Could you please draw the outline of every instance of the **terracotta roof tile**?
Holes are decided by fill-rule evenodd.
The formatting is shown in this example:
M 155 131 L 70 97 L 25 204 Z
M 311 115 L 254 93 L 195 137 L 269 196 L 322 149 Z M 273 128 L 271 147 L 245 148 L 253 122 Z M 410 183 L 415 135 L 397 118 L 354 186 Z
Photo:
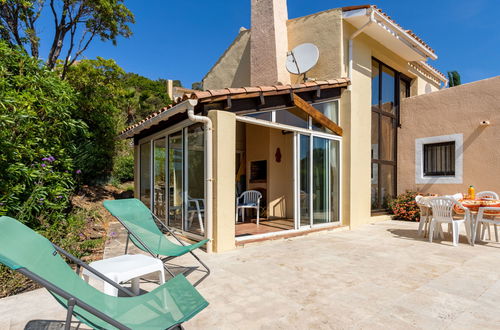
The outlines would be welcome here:
M 261 92 L 265 95 L 277 91 L 289 90 L 295 92 L 300 92 L 301 89 L 310 90 L 310 87 L 319 86 L 328 86 L 332 88 L 347 87 L 350 83 L 349 78 L 339 78 L 341 79 L 336 79 L 324 81 L 312 81 L 304 83 L 291 85 L 279 85 L 269 86 L 230 88 L 216 90 L 196 91 L 184 94 L 182 98 L 180 97 L 176 99 L 173 103 L 148 116 L 144 119 L 132 125 L 120 133 L 120 135 L 136 128 L 164 112 L 172 108 L 178 104 L 189 99 L 196 99 L 200 101 L 210 102 L 211 99 L 215 99 L 220 100 L 221 97 L 225 96 L 229 97 L 235 95 L 240 95 L 244 98 L 247 93 L 251 97 L 255 97 L 255 92 Z
M 261 90 L 263 92 L 276 91 L 276 87 L 272 86 L 259 86 L 259 87 Z
M 231 95 L 232 94 L 237 94 L 244 93 L 246 92 L 244 88 L 228 88 L 228 89 Z
M 210 92 L 212 96 L 221 96 L 230 94 L 229 90 L 227 89 L 219 89 L 217 90 L 212 90 L 208 91 Z
M 262 91 L 257 87 L 243 87 L 244 90 L 245 88 L 246 93 L 258 92 Z

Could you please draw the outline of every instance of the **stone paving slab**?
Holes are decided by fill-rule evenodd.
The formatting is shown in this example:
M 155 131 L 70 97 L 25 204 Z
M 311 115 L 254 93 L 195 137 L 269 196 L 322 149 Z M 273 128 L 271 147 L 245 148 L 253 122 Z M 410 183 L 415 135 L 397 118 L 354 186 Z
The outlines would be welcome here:
M 416 236 L 417 223 L 386 221 L 341 232 L 321 232 L 295 238 L 252 244 L 230 252 L 209 255 L 199 251 L 200 256 L 212 268 L 212 275 L 198 286 L 199 291 L 210 302 L 210 306 L 184 325 L 186 329 L 427 329 L 500 329 L 500 244 L 495 242 L 480 243 L 474 247 L 468 246 L 463 236 L 459 247 L 452 247 L 450 235 L 433 243 Z M 44 289 L 0 300 L 0 329 L 22 329 L 30 319 L 64 319 L 65 312 Z M 110 226 L 115 235 L 108 243 L 104 254 L 109 257 L 123 253 L 125 236 L 118 224 Z M 177 264 L 187 266 L 197 265 L 189 255 L 173 260 Z M 140 287 L 150 291 L 156 284 L 144 283 Z M 189 276 L 193 282 L 202 275 L 195 272 Z

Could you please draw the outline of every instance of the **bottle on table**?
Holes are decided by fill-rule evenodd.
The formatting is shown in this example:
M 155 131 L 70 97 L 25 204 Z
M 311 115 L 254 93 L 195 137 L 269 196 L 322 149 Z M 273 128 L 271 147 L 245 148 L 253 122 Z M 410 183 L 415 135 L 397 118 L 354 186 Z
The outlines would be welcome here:
M 474 200 L 475 198 L 475 189 L 473 185 L 470 185 L 468 189 L 468 195 L 469 199 Z

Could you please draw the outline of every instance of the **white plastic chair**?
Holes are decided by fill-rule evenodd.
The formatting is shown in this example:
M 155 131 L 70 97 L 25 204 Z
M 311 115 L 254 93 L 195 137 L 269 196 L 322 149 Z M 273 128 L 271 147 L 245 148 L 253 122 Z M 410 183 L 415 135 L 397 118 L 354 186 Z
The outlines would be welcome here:
M 246 209 L 256 209 L 257 217 L 257 225 L 259 225 L 260 207 L 260 201 L 263 195 L 258 191 L 253 190 L 249 190 L 242 193 L 236 200 L 236 222 L 238 222 L 239 216 L 239 210 L 242 209 L 242 222 L 244 222 L 245 212 Z M 242 201 L 240 204 L 240 199 Z
M 415 200 L 420 211 L 420 220 L 418 230 L 418 235 L 421 236 L 423 232 L 424 238 L 428 230 L 427 229 L 428 223 L 430 222 L 431 218 L 431 210 L 430 206 L 428 203 L 428 199 L 423 199 L 423 196 L 419 195 L 415 196 Z
M 496 242 L 499 242 L 498 227 L 500 224 L 500 219 L 497 220 L 495 215 L 484 213 L 486 211 L 496 211 L 500 212 L 500 207 L 481 207 L 477 215 L 476 222 L 476 230 L 473 236 L 473 244 L 475 241 L 477 233 L 481 233 L 480 240 L 484 240 L 485 232 L 485 226 L 487 226 L 489 231 L 490 224 L 494 225 L 495 234 L 495 238 Z M 491 241 L 491 234 L 490 232 L 489 237 Z M 486 215 L 490 218 L 485 218 Z
M 203 214 L 205 210 L 204 209 L 204 199 L 200 198 L 193 198 L 188 196 L 188 203 L 189 223 L 189 227 L 191 227 L 195 213 L 197 216 L 201 232 L 204 233 Z M 190 205 L 194 205 L 195 209 L 189 209 Z
M 429 241 L 432 242 L 436 225 L 441 227 L 442 223 L 452 224 L 453 245 L 457 247 L 459 239 L 459 225 L 464 224 L 469 243 L 471 243 L 470 222 L 470 211 L 466 208 L 454 198 L 450 197 L 437 197 L 430 200 L 429 203 L 432 209 L 432 219 L 430 223 L 429 236 Z M 453 214 L 454 205 L 464 210 L 464 219 L 454 219 Z M 441 239 L 444 239 L 444 235 L 441 229 L 440 231 Z
M 476 198 L 491 199 L 499 200 L 500 199 L 498 194 L 496 192 L 490 191 L 484 191 L 476 193 Z
M 499 196 L 496 192 L 490 191 L 482 191 L 477 193 L 476 194 L 476 198 L 481 199 L 491 199 L 500 200 Z M 492 239 L 491 235 L 491 231 L 490 224 L 485 222 L 480 226 L 478 226 L 482 228 L 480 239 L 484 241 L 484 238 L 486 230 L 488 231 L 488 237 L 490 241 Z M 494 224 L 494 227 L 496 240 L 498 243 L 498 229 L 497 224 Z M 494 221 L 494 216 L 493 219 Z

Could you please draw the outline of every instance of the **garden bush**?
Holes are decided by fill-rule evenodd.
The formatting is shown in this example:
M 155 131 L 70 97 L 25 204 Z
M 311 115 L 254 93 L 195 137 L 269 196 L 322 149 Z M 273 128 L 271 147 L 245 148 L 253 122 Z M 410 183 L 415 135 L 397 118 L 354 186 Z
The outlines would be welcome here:
M 112 174 L 114 159 L 117 153 L 117 132 L 125 126 L 125 120 L 122 112 L 125 91 L 122 80 L 125 73 L 113 60 L 107 60 L 99 57 L 94 60 L 83 60 L 68 69 L 66 79 L 77 92 L 76 105 L 73 117 L 86 123 L 89 128 L 88 133 L 77 136 L 78 152 L 74 155 L 76 167 L 82 169 L 82 184 L 102 184 L 107 182 Z
M 122 183 L 134 180 L 134 159 L 132 154 L 127 154 L 123 155 L 120 155 L 115 158 L 113 173 L 113 177 L 118 183 Z
M 96 247 L 103 244 L 102 239 L 87 236 L 85 230 L 90 218 L 95 219 L 93 215 L 82 214 L 78 209 L 72 210 L 70 198 L 79 179 L 81 171 L 75 166 L 73 157 L 79 150 L 76 137 L 88 136 L 87 125 L 73 115 L 76 110 L 76 92 L 67 82 L 61 80 L 57 73 L 49 70 L 38 60 L 28 56 L 21 50 L 11 48 L 0 40 L 0 214 L 13 217 L 45 236 L 52 241 L 78 256 L 88 255 Z M 31 289 L 35 285 L 19 274 L 15 273 L 0 265 L 0 297 L 14 294 Z
M 395 199 L 394 199 L 389 202 L 389 206 L 395 216 L 396 219 L 411 221 L 419 221 L 420 217 L 419 208 L 414 200 L 418 193 L 409 191 L 397 196 Z
M 73 160 L 71 156 L 77 148 L 73 139 L 78 135 L 85 135 L 87 131 L 86 125 L 81 121 L 71 117 L 75 107 L 75 91 L 54 73 L 44 67 L 39 60 L 27 56 L 23 51 L 10 48 L 4 42 L 0 42 L 0 211 L 0 215 L 8 215 L 14 217 L 36 230 L 48 228 L 63 220 L 70 205 L 69 196 L 73 190 L 78 170 L 73 167 Z

